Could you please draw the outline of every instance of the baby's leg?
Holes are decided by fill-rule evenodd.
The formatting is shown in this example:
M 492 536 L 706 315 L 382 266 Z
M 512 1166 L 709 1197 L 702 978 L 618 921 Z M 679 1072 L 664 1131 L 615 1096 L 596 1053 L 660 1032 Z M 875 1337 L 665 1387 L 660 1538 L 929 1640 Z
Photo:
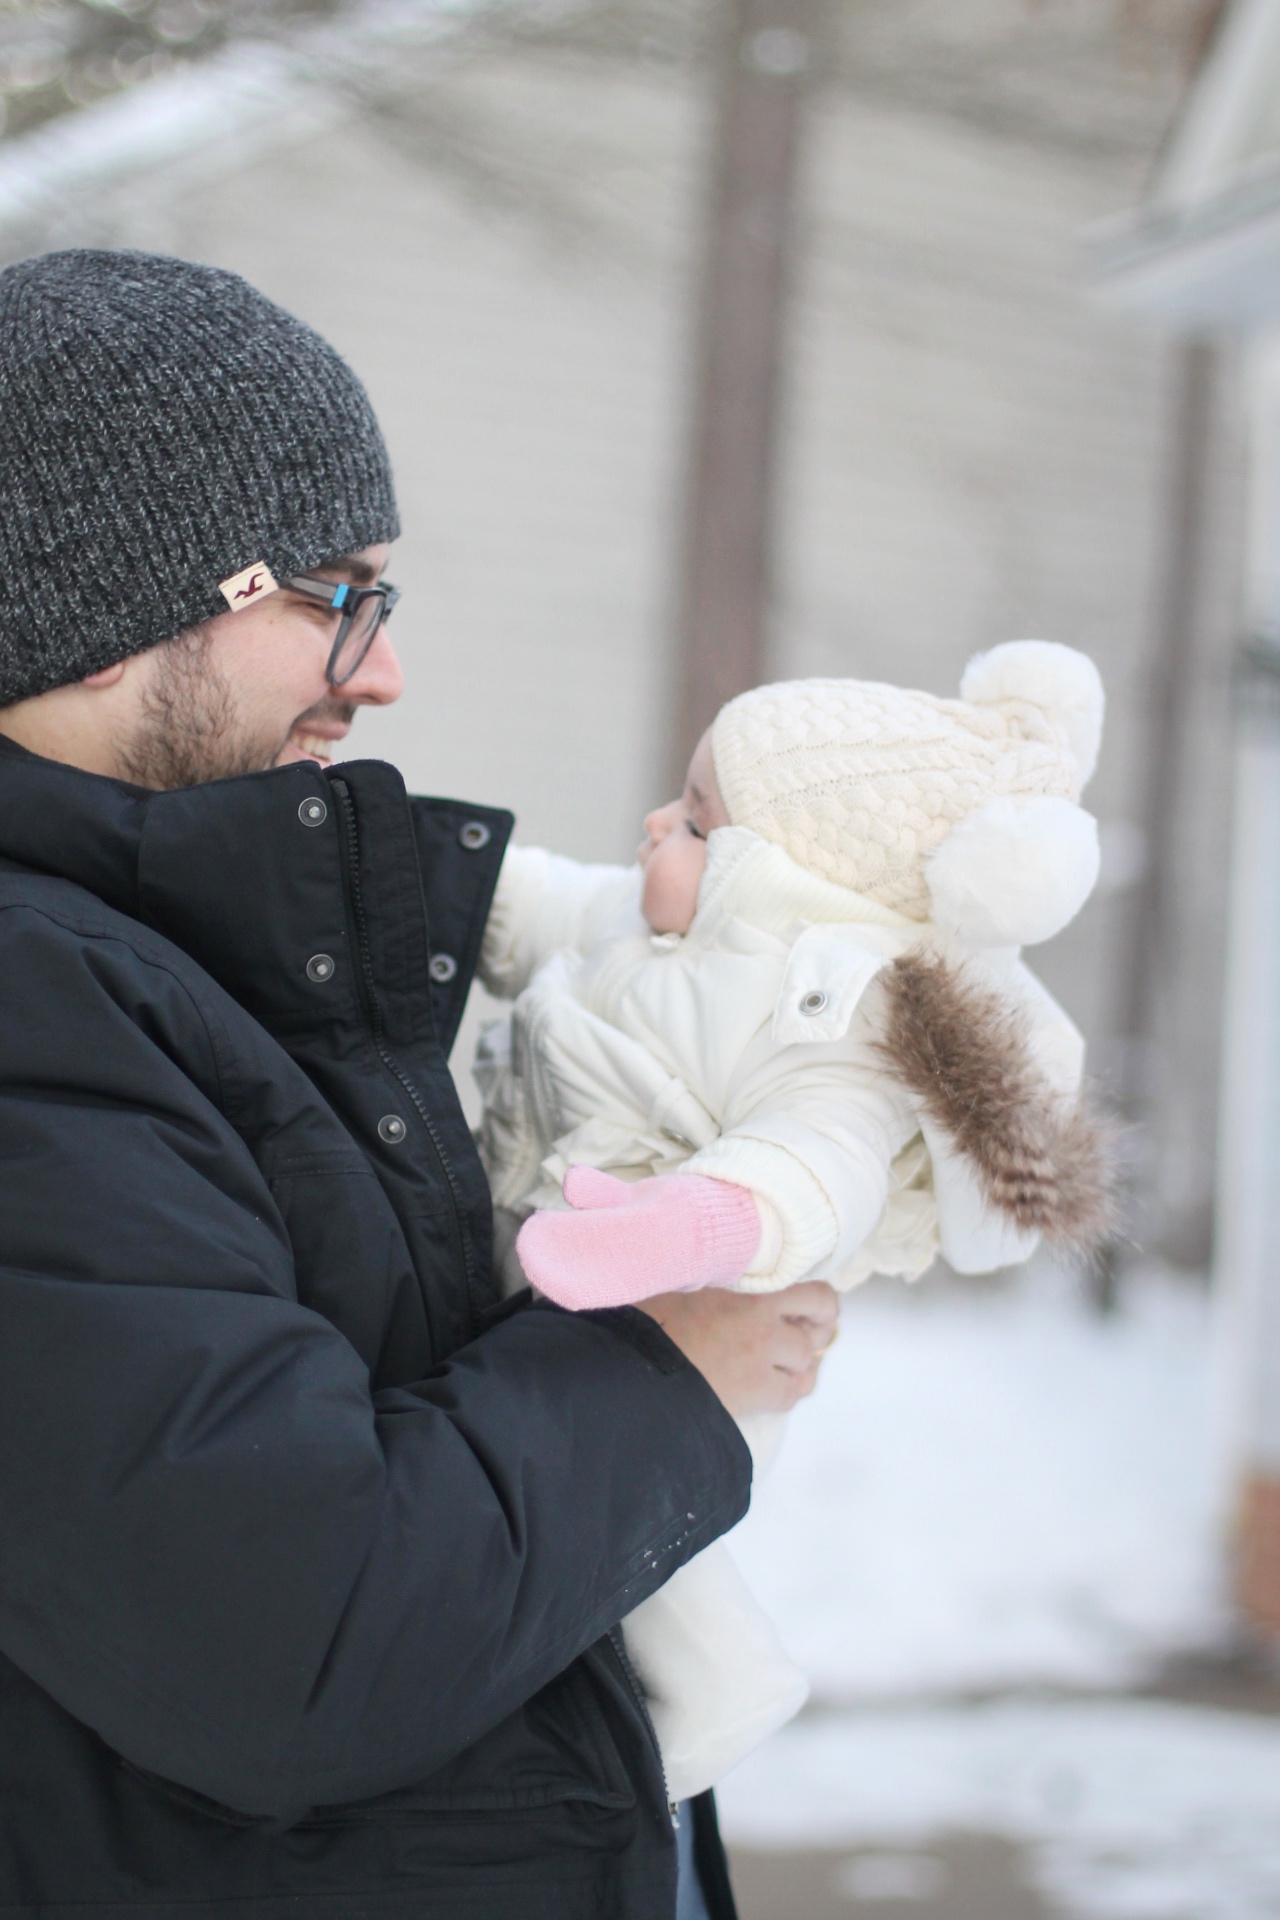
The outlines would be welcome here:
M 671 1800 L 683 1800 L 704 1791 L 798 1711 L 809 1691 L 806 1678 L 785 1653 L 775 1629 L 750 1592 L 727 1548 L 719 1541 L 694 1558 L 623 1622 L 625 1645 L 647 1697 L 661 1752 Z
M 765 1412 L 740 1416 L 738 1424 L 752 1454 L 753 1466 L 753 1485 L 758 1486 L 772 1469 L 782 1445 L 789 1416 L 782 1413 Z

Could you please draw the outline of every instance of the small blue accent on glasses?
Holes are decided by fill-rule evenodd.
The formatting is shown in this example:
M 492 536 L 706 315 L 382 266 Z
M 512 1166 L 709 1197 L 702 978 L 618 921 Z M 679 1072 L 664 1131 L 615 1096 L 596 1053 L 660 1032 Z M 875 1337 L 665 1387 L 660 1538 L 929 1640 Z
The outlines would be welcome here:
M 344 582 L 334 582 L 312 574 L 287 577 L 279 583 L 282 587 L 323 602 L 340 618 L 326 668 L 326 677 L 333 687 L 341 686 L 353 677 L 371 648 L 379 630 L 399 599 L 399 590 L 384 580 L 371 587 L 356 587 Z

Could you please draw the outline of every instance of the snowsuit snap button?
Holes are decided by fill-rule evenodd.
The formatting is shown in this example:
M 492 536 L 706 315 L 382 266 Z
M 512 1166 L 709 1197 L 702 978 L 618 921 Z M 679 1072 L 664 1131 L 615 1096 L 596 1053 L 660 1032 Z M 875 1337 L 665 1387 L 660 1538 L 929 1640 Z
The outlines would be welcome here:
M 826 993 L 820 990 L 813 990 L 803 996 L 800 1002 L 800 1011 L 804 1016 L 813 1017 L 822 1012 L 826 1007 L 828 1000 Z
M 469 821 L 460 828 L 458 835 L 459 842 L 464 849 L 477 852 L 488 845 L 491 839 L 491 831 L 487 825 L 478 821 Z
M 309 959 L 306 966 L 306 973 L 313 982 L 325 983 L 333 977 L 335 970 L 335 962 L 329 954 L 319 953 Z
M 399 1115 L 389 1114 L 383 1116 L 378 1123 L 377 1130 L 381 1139 L 388 1144 L 399 1144 L 406 1138 L 407 1129 L 404 1121 Z
M 452 956 L 443 953 L 433 955 L 429 963 L 429 974 L 432 981 L 438 984 L 446 984 L 454 978 L 458 971 L 457 962 Z
M 298 817 L 304 826 L 317 827 L 323 824 L 327 817 L 328 810 L 324 801 L 317 796 L 312 796 L 302 801 L 298 809 Z

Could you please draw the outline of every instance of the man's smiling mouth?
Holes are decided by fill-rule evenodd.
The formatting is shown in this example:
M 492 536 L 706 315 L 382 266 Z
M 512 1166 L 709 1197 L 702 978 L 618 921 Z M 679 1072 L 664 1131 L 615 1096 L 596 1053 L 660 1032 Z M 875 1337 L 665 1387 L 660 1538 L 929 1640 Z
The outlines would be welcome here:
M 295 731 L 290 734 L 289 745 L 295 748 L 305 756 L 317 760 L 323 767 L 332 764 L 332 751 L 337 742 L 334 738 Z
M 356 711 L 355 703 L 326 699 L 301 715 L 290 730 L 280 760 L 285 761 L 292 758 L 310 758 L 326 768 L 332 764 L 336 747 L 347 737 Z

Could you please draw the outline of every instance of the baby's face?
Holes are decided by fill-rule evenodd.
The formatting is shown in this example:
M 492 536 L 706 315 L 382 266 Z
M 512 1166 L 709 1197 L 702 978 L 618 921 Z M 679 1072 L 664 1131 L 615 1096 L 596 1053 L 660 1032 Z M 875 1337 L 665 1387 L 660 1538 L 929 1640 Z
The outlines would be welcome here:
M 699 887 L 706 865 L 708 833 L 730 823 L 716 781 L 709 731 L 704 734 L 691 760 L 683 796 L 648 815 L 644 823 L 646 838 L 637 855 L 644 872 L 641 907 L 647 921 L 656 933 L 686 934 L 695 916 Z

